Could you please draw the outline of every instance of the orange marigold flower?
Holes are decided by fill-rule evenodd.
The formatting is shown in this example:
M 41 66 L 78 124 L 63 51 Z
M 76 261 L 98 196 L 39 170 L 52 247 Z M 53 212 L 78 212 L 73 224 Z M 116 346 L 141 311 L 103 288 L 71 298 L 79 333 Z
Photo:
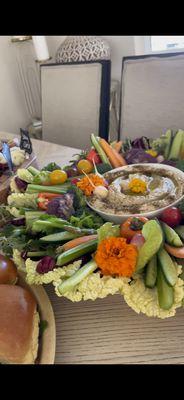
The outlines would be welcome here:
M 95 174 L 90 174 L 87 176 L 86 176 L 83 178 L 78 182 L 77 183 L 77 187 L 78 187 L 83 191 L 86 196 L 91 196 L 94 190 L 94 185 L 95 187 L 97 186 L 104 185 L 104 179 Z M 87 177 L 89 176 L 89 178 Z
M 98 246 L 97 251 L 95 255 L 95 260 L 98 266 L 102 271 L 103 275 L 113 275 L 118 276 L 131 277 L 135 270 L 136 263 L 137 259 L 138 251 L 135 245 L 129 244 L 127 243 L 125 238 L 115 237 L 109 237 L 109 238 L 102 240 Z

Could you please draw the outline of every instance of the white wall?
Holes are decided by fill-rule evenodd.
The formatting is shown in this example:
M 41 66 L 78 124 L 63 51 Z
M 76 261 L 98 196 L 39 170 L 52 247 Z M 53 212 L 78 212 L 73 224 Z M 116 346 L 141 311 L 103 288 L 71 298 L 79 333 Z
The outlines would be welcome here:
M 19 133 L 20 127 L 25 127 L 28 121 L 28 117 L 27 112 L 22 94 L 19 83 L 17 77 L 18 72 L 13 49 L 13 45 L 10 40 L 12 38 L 9 36 L 0 36 L 0 131 Z
M 18 133 L 21 126 L 22 128 L 26 127 L 30 121 L 29 118 L 21 85 L 19 79 L 14 48 L 14 44 L 11 43 L 11 36 L 0 36 L 0 88 L 1 92 L 0 97 L 0 131 Z M 122 57 L 135 54 L 135 45 L 133 36 L 103 36 L 109 43 L 111 47 L 112 74 L 112 78 L 120 81 Z M 46 36 L 50 54 L 53 58 L 53 63 L 55 60 L 55 55 L 57 50 L 61 43 L 65 40 L 66 36 Z

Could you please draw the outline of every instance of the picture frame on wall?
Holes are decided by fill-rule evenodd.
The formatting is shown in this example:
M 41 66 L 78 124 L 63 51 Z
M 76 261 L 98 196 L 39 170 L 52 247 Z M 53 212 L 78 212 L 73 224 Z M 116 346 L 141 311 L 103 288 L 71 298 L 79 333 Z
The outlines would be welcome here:
M 41 87 L 42 109 L 42 118 L 43 140 L 49 141 L 67 146 L 85 149 L 90 146 L 90 135 L 93 133 L 108 140 L 109 124 L 110 84 L 111 78 L 111 64 L 110 60 L 101 60 L 99 61 L 76 62 L 66 63 L 53 63 L 41 65 Z

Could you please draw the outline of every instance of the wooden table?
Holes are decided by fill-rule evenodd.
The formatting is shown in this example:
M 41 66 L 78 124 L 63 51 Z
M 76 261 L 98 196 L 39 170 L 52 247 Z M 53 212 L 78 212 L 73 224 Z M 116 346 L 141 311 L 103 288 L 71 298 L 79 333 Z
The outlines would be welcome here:
M 143 314 L 138 315 L 128 307 L 120 295 L 110 296 L 102 300 L 73 303 L 66 299 L 56 297 L 52 286 L 46 286 L 46 290 L 52 303 L 56 319 L 57 341 L 55 363 L 58 364 L 167 364 L 184 364 L 184 309 L 179 309 L 175 317 L 163 320 L 145 317 Z M 71 159 L 73 154 L 77 152 L 76 149 L 61 146 L 45 142 L 33 140 L 34 151 L 36 152 L 41 167 L 53 160 L 60 165 L 64 164 Z M 0 138 L 5 137 L 4 133 L 0 133 Z

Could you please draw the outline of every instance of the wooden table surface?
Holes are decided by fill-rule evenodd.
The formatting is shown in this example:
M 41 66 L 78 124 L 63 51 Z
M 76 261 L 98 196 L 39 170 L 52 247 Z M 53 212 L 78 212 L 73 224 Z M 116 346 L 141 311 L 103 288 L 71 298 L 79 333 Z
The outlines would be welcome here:
M 53 306 L 56 320 L 56 329 L 57 333 L 56 344 L 56 352 L 55 363 L 58 364 L 184 364 L 184 309 L 179 309 L 175 317 L 163 320 L 152 318 L 147 318 L 142 314 L 138 315 L 126 305 L 122 296 L 118 295 L 110 296 L 104 299 L 75 303 L 70 302 L 69 300 L 56 297 L 53 287 L 49 285 L 45 287 Z M 60 165 L 63 165 L 72 158 L 72 155 L 76 153 L 76 149 L 74 149 L 36 140 L 32 140 L 35 153 L 37 155 L 40 167 L 45 166 L 49 161 L 54 161 Z M 5 137 L 12 137 L 10 134 L 0 133 L 0 138 Z

